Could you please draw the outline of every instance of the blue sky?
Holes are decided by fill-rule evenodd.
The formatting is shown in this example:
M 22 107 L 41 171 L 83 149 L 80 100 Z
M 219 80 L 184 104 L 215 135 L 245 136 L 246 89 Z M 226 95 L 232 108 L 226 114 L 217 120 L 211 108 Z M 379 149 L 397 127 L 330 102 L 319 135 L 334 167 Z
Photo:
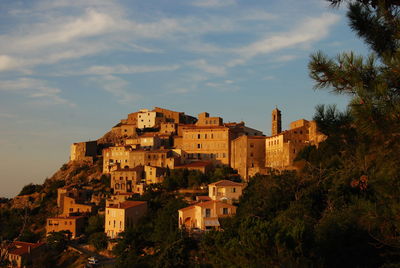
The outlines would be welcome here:
M 308 76 L 307 64 L 311 53 L 320 50 L 332 56 L 344 51 L 353 50 L 363 54 L 367 53 L 365 47 L 348 28 L 344 10 L 330 9 L 324 0 L 273 0 L 269 1 L 249 0 L 118 0 L 41 0 L 31 1 L 3 0 L 0 5 L 0 196 L 11 197 L 18 193 L 22 186 L 31 182 L 40 184 L 68 160 L 70 143 L 97 139 L 128 114 L 142 108 L 163 107 L 193 115 L 206 111 L 212 115 L 223 117 L 226 122 L 245 121 L 248 126 L 270 133 L 270 111 L 277 105 L 282 111 L 284 129 L 292 121 L 302 118 L 311 119 L 316 105 L 337 103 L 343 109 L 348 101 L 345 97 L 313 90 L 313 83 Z

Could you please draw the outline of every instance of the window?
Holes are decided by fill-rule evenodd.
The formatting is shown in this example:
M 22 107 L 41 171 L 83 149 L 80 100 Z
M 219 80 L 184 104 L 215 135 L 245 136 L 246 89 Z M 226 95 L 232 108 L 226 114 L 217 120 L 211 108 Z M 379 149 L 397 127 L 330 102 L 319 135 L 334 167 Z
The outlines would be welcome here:
M 200 139 L 200 134 L 198 134 L 198 139 Z
M 226 215 L 228 214 L 228 208 L 223 208 L 223 214 Z
M 253 153 L 250 153 L 250 157 L 253 157 Z
M 201 144 L 197 144 L 197 148 L 201 149 L 199 148 L 201 148 Z
M 209 218 L 210 216 L 211 218 L 211 209 L 207 208 L 206 207 L 205 213 L 205 217 Z
M 232 189 L 232 193 L 235 193 L 236 192 L 236 188 L 234 186 Z
M 252 143 L 250 143 L 250 148 L 253 148 L 254 146 L 254 144 Z

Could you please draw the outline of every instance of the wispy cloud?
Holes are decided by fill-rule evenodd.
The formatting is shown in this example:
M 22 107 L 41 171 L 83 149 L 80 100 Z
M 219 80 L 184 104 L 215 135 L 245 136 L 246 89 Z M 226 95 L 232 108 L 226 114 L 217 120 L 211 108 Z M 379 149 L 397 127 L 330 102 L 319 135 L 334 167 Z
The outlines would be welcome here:
M 240 89 L 235 83 L 233 80 L 223 80 L 225 81 L 215 82 L 207 82 L 205 85 L 209 87 L 211 87 L 219 91 L 226 92 L 232 92 L 240 90 Z
M 291 55 L 287 54 L 289 55 L 282 55 L 278 56 L 272 60 L 275 62 L 286 62 L 294 60 L 298 58 L 299 57 L 295 55 Z
M 325 13 L 318 17 L 305 19 L 300 25 L 289 31 L 270 35 L 262 39 L 240 48 L 233 50 L 242 57 L 227 62 L 227 66 L 232 67 L 245 63 L 248 60 L 258 55 L 267 54 L 284 49 L 296 46 L 309 45 L 310 43 L 318 41 L 326 37 L 329 33 L 329 28 L 340 20 L 340 16 L 330 13 Z
M 131 92 L 132 88 L 129 82 L 123 79 L 116 76 L 110 75 L 106 75 L 90 79 L 103 89 L 111 94 L 118 99 L 118 102 L 122 104 L 127 104 L 136 103 L 142 98 L 141 95 Z
M 188 62 L 188 65 L 199 69 L 207 73 L 213 74 L 215 75 L 222 76 L 226 74 L 226 68 L 223 66 L 212 65 L 207 62 L 207 61 L 203 59 L 199 59 L 194 61 Z
M 149 66 L 141 65 L 143 66 L 127 65 L 105 66 L 92 66 L 85 70 L 81 72 L 79 72 L 79 74 L 88 75 L 97 75 L 120 74 L 131 74 L 140 73 L 157 72 L 174 71 L 180 68 L 180 66 L 176 64 L 177 65 L 157 66 Z
M 208 8 L 216 8 L 228 6 L 236 4 L 236 1 L 234 0 L 197 0 L 193 2 L 192 5 L 199 7 Z
M 65 98 L 60 97 L 61 90 L 58 88 L 49 86 L 47 82 L 42 80 L 29 78 L 20 78 L 16 80 L 12 80 L 0 81 L 0 91 L 6 92 L 23 95 L 36 100 L 45 100 L 50 101 L 51 104 L 65 104 L 71 106 L 76 106 Z
M 271 80 L 275 79 L 275 76 L 269 75 L 266 76 L 261 79 L 264 80 Z

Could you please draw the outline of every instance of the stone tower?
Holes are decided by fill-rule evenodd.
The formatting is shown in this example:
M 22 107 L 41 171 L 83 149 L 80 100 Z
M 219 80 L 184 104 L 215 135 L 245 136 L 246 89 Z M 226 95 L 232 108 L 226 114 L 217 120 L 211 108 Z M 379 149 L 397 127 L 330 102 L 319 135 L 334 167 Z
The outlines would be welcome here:
M 281 111 L 277 108 L 275 108 L 272 112 L 272 136 L 276 135 L 282 132 L 281 121 Z

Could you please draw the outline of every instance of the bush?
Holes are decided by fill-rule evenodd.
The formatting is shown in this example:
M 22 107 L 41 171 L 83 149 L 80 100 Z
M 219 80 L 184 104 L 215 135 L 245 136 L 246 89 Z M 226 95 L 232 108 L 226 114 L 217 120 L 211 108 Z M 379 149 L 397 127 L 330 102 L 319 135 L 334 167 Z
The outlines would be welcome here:
M 105 233 L 103 232 L 96 232 L 98 233 L 93 233 L 89 238 L 89 243 L 94 246 L 97 251 L 99 251 L 107 248 L 108 240 L 108 239 Z
M 44 187 L 41 185 L 36 185 L 32 183 L 28 184 L 29 185 L 24 186 L 20 193 L 17 195 L 19 196 L 32 194 L 36 192 L 38 192 Z

